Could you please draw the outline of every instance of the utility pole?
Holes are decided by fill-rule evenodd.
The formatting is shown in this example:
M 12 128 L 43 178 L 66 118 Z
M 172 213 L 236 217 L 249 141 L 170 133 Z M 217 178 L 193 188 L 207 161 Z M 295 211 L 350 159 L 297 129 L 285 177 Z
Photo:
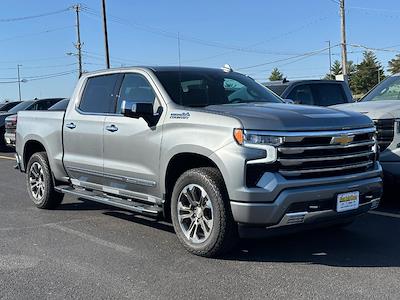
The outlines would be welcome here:
M 105 47 L 106 61 L 106 68 L 109 69 L 110 67 L 110 61 L 109 52 L 108 39 L 107 24 L 106 13 L 106 9 L 105 0 L 102 0 L 102 6 L 103 22 L 104 40 Z
M 332 62 L 331 47 L 331 41 L 329 40 L 328 42 L 327 40 L 329 52 L 329 73 L 332 79 Z
M 342 70 L 343 76 L 345 81 L 347 81 L 348 70 L 347 69 L 347 51 L 346 36 L 346 32 L 345 13 L 345 0 L 340 0 L 340 6 L 341 26 L 341 38 L 342 58 Z
M 82 74 L 83 70 L 82 69 L 82 46 L 80 36 L 80 15 L 79 15 L 81 7 L 80 4 L 77 4 L 72 7 L 75 9 L 76 15 L 77 41 L 77 42 L 75 45 L 76 48 L 78 52 L 77 57 L 78 55 L 78 64 L 79 74 L 78 78 L 80 78 Z
M 21 85 L 20 74 L 20 67 L 23 65 L 17 64 L 17 68 L 18 80 L 18 87 L 19 97 L 19 101 L 21 101 L 21 88 L 20 83 Z

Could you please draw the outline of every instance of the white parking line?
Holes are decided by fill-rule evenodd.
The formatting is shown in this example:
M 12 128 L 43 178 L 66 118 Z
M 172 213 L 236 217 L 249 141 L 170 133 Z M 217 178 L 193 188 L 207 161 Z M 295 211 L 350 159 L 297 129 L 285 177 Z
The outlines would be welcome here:
M 400 214 L 396 214 L 384 212 L 378 211 L 371 211 L 368 213 L 372 214 L 384 216 L 395 218 L 399 218 L 400 220 Z
M 58 224 L 52 223 L 54 224 L 49 224 L 45 226 L 48 227 L 62 231 L 71 234 L 78 236 L 82 238 L 98 244 L 103 246 L 108 247 L 121 252 L 128 254 L 133 252 L 133 249 L 111 242 L 98 238 L 92 235 L 88 234 L 75 230 L 69 228 Z
M 15 158 L 13 157 L 4 156 L 0 156 L 0 159 L 11 160 L 15 161 Z

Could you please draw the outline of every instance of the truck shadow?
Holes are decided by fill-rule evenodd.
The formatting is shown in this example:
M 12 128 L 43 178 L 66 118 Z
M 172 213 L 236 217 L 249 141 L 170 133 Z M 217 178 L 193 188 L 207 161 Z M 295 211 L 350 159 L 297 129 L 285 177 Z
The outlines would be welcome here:
M 239 244 L 237 250 L 222 259 L 229 260 L 288 263 L 315 264 L 339 267 L 399 267 L 400 265 L 400 220 L 400 215 L 396 216 L 398 217 L 369 214 L 359 218 L 355 223 L 343 229 L 322 229 L 295 234 L 271 238 L 263 240 L 242 240 Z
M 315 264 L 336 267 L 400 267 L 400 204 L 392 202 L 381 207 L 378 211 L 361 216 L 351 225 L 342 229 L 324 229 L 312 230 L 304 232 L 259 240 L 241 240 L 235 250 L 219 259 L 227 261 L 282 263 Z M 61 205 L 59 209 L 64 210 L 100 210 L 104 215 L 132 222 L 170 233 L 175 233 L 171 223 L 150 218 L 89 201 L 79 199 L 83 202 L 66 203 Z M 176 242 L 170 242 L 176 247 Z

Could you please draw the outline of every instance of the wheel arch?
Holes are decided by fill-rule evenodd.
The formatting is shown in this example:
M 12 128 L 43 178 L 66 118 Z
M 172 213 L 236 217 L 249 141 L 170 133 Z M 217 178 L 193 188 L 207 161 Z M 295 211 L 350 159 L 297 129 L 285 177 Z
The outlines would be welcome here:
M 205 167 L 212 167 L 217 169 L 221 173 L 222 179 L 223 177 L 222 173 L 217 163 L 210 158 L 204 155 L 196 153 L 188 152 L 182 152 L 174 155 L 169 161 L 167 165 L 163 182 L 164 186 L 163 188 L 164 192 L 164 213 L 168 219 L 169 215 L 170 203 L 171 197 L 174 186 L 177 180 L 182 174 L 188 170 L 196 168 Z M 224 180 L 224 184 L 226 188 L 226 185 Z

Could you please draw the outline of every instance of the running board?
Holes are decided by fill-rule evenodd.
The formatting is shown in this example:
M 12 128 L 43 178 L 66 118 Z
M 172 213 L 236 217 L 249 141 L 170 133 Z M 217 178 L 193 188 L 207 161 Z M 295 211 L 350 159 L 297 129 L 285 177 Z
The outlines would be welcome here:
M 133 201 L 110 196 L 106 194 L 101 195 L 94 192 L 82 189 L 82 190 L 73 188 L 73 187 L 65 185 L 66 186 L 56 186 L 55 190 L 62 193 L 67 194 L 86 199 L 92 201 L 112 206 L 150 216 L 157 217 L 162 214 L 162 208 Z

